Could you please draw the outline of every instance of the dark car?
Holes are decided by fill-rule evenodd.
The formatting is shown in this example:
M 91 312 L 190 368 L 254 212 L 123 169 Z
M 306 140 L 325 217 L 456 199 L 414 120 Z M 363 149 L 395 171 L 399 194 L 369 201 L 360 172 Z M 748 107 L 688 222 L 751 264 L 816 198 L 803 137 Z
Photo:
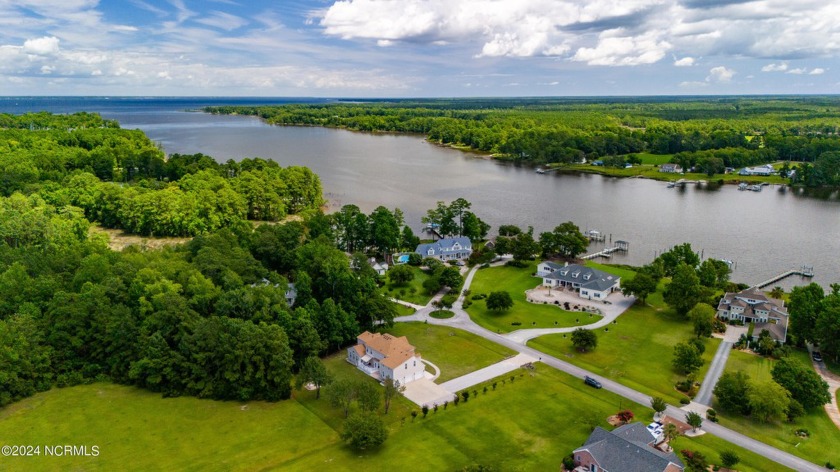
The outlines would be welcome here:
M 602 386 L 600 382 L 593 378 L 586 375 L 584 379 L 586 384 L 598 389 L 602 388 Z
M 818 362 L 822 362 L 823 360 L 819 351 L 815 351 L 812 353 L 812 357 L 814 361 Z

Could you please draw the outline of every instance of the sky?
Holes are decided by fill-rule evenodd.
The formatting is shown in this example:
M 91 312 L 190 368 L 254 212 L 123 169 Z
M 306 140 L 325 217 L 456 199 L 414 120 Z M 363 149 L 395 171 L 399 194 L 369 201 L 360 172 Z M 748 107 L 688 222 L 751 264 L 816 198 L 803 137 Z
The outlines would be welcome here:
M 0 95 L 251 96 L 302 97 L 437 97 L 774 94 L 840 94 L 840 0 L 221 0 L 0 0 Z

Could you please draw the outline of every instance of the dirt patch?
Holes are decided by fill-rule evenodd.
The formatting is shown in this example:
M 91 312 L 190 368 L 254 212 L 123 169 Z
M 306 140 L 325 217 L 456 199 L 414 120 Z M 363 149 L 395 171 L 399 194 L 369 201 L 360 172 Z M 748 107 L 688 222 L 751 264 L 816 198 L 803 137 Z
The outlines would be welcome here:
M 168 246 L 173 246 L 188 242 L 193 238 L 187 237 L 148 237 L 127 233 L 120 229 L 114 229 L 104 228 L 100 226 L 91 226 L 89 236 L 102 235 L 108 236 L 108 247 L 115 251 L 121 251 L 130 246 L 138 246 L 145 249 L 157 249 Z

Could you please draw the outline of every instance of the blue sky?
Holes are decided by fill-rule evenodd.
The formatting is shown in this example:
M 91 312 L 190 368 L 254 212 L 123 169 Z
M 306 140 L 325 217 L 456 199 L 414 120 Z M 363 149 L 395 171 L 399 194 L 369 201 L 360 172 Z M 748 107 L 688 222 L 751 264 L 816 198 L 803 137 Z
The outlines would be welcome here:
M 0 95 L 166 95 L 366 97 L 768 94 L 840 93 L 840 21 L 840 2 L 805 0 L 162 0 L 0 0 Z

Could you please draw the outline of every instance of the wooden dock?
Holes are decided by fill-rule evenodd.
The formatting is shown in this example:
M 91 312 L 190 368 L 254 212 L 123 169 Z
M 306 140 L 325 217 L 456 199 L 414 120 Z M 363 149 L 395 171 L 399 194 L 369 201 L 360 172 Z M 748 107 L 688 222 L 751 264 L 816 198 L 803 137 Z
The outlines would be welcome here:
M 789 270 L 768 279 L 760 283 L 753 286 L 753 288 L 761 289 L 786 278 L 794 275 L 798 275 L 804 277 L 810 278 L 814 276 L 813 266 L 802 266 L 801 268 Z
M 628 250 L 629 244 L 623 241 L 620 242 L 623 243 L 603 250 L 598 252 L 587 255 L 581 257 L 581 259 L 586 260 L 597 258 L 597 257 L 610 258 L 612 253 L 619 251 L 623 252 Z

